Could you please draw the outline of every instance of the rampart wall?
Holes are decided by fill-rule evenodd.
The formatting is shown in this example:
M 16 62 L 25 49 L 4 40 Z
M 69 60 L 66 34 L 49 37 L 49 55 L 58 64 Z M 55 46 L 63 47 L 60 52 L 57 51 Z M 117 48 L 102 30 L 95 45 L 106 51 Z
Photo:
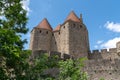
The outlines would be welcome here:
M 48 54 L 50 56 L 56 56 L 56 54 L 59 58 L 64 59 L 68 59 L 72 57 L 68 54 L 63 54 L 59 52 L 53 51 L 40 50 L 34 50 L 36 51 L 32 51 L 32 54 L 30 58 L 33 59 L 40 56 L 42 54 Z
M 120 59 L 114 59 L 112 60 L 106 59 L 102 60 L 90 60 L 86 61 L 85 65 L 84 70 L 85 71 L 87 72 L 89 76 L 89 80 L 101 80 L 99 79 L 104 78 L 106 80 L 120 80 L 120 66 L 119 68 L 120 64 Z
M 120 78 L 120 59 L 118 55 L 117 57 L 116 48 L 112 48 L 108 50 L 106 49 L 102 49 L 101 51 L 97 50 L 93 50 L 92 53 L 89 53 L 89 57 L 88 60 L 85 61 L 85 65 L 83 69 L 82 70 L 86 72 L 87 72 L 88 76 L 89 76 L 89 80 L 101 80 L 99 79 L 104 78 L 106 80 L 119 80 Z M 32 52 L 32 57 L 30 58 L 35 58 L 41 55 L 42 54 L 46 53 L 47 54 L 50 56 L 54 56 L 57 55 L 60 59 L 64 59 L 65 60 L 71 58 L 73 58 L 68 54 L 61 54 L 60 52 L 52 51 L 50 52 L 49 50 L 49 52 L 45 50 L 36 50 Z
M 98 50 L 94 50 L 90 52 L 88 57 L 90 60 L 93 59 L 110 59 L 108 60 L 119 58 L 118 54 L 117 53 L 117 49 L 115 48 L 110 48 L 109 50 L 105 49 L 101 49 L 100 51 Z

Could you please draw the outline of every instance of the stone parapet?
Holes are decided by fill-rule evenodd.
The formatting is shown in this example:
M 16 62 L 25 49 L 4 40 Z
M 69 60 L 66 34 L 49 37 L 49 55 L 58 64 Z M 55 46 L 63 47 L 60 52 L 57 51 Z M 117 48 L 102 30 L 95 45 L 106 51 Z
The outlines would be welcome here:
M 91 54 L 90 52 L 88 58 L 91 59 L 111 59 L 118 58 L 117 52 L 117 48 L 109 48 L 111 49 L 107 49 L 95 50 L 91 51 Z
M 35 50 L 31 52 L 33 53 L 32 54 L 30 58 L 34 59 L 34 58 L 38 57 L 42 54 L 49 54 L 47 55 L 51 57 L 54 56 L 58 56 L 58 58 L 61 58 L 65 60 L 66 59 L 68 59 L 72 57 L 68 54 L 63 53 L 65 54 L 63 54 L 59 52 L 53 51 L 40 50 Z M 62 55 L 63 55 L 63 56 L 62 57 Z

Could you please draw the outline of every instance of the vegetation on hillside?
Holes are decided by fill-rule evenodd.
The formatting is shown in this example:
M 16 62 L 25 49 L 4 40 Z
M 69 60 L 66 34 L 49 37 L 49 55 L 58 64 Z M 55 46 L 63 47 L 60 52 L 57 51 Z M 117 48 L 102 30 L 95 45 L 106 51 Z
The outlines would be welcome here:
M 32 72 L 31 79 L 39 80 L 37 79 L 42 80 L 87 80 L 88 78 L 87 74 L 81 70 L 83 66 L 83 62 L 85 58 L 75 59 L 76 60 L 71 59 L 63 60 L 59 58 L 57 57 L 59 56 L 55 56 L 49 57 L 48 55 L 45 54 L 41 55 L 33 61 L 33 66 L 31 68 L 31 74 Z M 55 73 L 57 74 L 54 74 Z

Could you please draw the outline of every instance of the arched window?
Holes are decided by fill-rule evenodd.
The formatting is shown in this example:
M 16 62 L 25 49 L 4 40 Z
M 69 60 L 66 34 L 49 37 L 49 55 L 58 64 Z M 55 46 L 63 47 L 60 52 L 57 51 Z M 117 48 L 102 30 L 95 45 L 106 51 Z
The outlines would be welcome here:
M 66 26 L 62 27 L 65 28 L 65 27 Z

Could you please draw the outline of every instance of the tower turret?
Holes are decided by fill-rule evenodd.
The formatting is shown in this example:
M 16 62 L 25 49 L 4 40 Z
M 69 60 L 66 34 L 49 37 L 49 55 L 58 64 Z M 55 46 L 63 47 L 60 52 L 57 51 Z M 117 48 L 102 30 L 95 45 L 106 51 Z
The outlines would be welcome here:
M 64 28 L 65 27 L 66 29 L 65 34 L 64 32 L 63 37 L 65 40 L 63 45 L 65 45 L 65 48 L 63 48 L 61 52 L 63 51 L 63 53 L 65 49 L 69 49 L 67 50 L 69 51 L 65 53 L 68 53 L 74 57 L 77 58 L 84 57 L 88 57 L 89 47 L 88 32 L 88 31 L 85 25 L 83 24 L 82 15 L 81 15 L 79 19 L 76 14 L 72 11 L 68 16 L 62 26 L 61 29 L 62 32 L 62 27 Z M 68 36 L 65 36 L 66 35 Z
M 82 13 L 81 15 L 80 13 L 80 22 L 83 23 Z
M 52 28 L 49 23 L 47 19 L 45 18 L 40 22 L 41 23 L 37 25 L 39 26 L 37 26 L 31 31 L 31 35 L 30 48 L 32 50 L 45 50 L 50 51 L 51 42 L 52 32 Z

